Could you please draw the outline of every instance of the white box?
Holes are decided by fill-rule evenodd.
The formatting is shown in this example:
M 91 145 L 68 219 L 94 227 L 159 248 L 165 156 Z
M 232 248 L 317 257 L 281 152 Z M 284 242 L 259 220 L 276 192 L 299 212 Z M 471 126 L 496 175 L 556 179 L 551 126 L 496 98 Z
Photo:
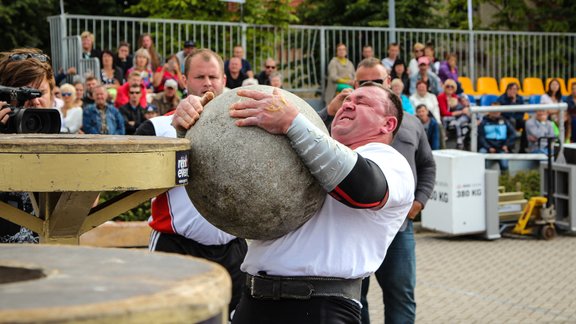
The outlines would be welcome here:
M 433 152 L 436 165 L 436 179 L 434 191 L 425 208 L 422 212 L 422 227 L 433 230 L 456 235 L 484 232 L 486 231 L 485 202 L 485 160 L 482 154 L 457 150 L 438 150 Z

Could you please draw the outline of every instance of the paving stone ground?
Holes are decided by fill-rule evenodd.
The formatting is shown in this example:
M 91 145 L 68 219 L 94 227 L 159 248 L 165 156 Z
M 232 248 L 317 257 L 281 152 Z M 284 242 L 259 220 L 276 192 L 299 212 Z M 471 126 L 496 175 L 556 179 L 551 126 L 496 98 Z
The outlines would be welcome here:
M 416 233 L 417 279 L 416 295 L 417 309 L 416 323 L 576 323 L 576 236 L 560 235 L 549 241 L 530 239 L 515 239 L 507 238 L 491 241 L 472 236 L 449 237 L 443 234 L 422 231 Z M 376 280 L 372 279 L 368 298 L 370 307 L 371 323 L 384 323 L 381 292 Z

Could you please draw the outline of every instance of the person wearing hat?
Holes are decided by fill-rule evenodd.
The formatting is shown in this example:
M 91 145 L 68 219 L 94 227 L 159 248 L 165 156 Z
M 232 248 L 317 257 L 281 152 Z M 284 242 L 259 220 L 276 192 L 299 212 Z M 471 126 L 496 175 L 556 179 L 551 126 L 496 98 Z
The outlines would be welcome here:
M 442 90 L 441 84 L 440 80 L 436 74 L 429 70 L 429 66 L 430 62 L 428 57 L 424 56 L 418 57 L 418 72 L 414 75 L 411 76 L 410 93 L 413 94 L 416 92 L 416 86 L 417 82 L 421 80 L 427 83 L 429 92 L 437 96 Z
M 148 120 L 150 119 L 158 116 L 158 108 L 155 106 L 151 104 L 149 105 L 148 105 L 144 113 L 144 116 L 146 120 Z
M 180 63 L 181 73 L 184 73 L 185 69 L 185 58 L 196 50 L 196 42 L 193 40 L 188 40 L 184 42 L 184 47 L 182 51 L 177 52 L 176 56 L 178 59 Z
M 164 87 L 164 91 L 159 93 L 155 94 L 152 101 L 152 105 L 158 107 L 158 111 L 159 115 L 163 115 L 175 109 L 180 101 L 178 94 L 178 83 L 173 79 L 169 79 L 165 81 Z

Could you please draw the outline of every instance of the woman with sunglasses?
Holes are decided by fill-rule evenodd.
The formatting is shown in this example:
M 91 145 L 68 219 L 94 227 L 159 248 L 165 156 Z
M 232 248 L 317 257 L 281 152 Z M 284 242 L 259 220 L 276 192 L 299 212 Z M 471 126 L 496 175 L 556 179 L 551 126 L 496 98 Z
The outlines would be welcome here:
M 41 97 L 30 100 L 23 103 L 23 108 L 50 108 L 53 102 L 53 90 L 55 86 L 54 74 L 50 62 L 49 57 L 37 49 L 15 49 L 11 51 L 0 53 L 0 85 L 10 87 L 31 87 L 40 90 L 42 94 Z M 30 230 L 0 218 L 0 243 L 38 243 L 38 235 Z M 0 192 L 0 200 L 28 213 L 33 213 L 33 207 L 27 193 L 19 192 Z M 8 103 L 0 102 L 0 124 L 5 125 L 8 121 L 11 109 L 4 106 Z
M 425 45 L 421 43 L 415 43 L 413 47 L 413 58 L 410 60 L 408 68 L 408 72 L 410 77 L 417 74 L 419 71 L 419 66 L 418 59 L 423 56 L 424 56 L 424 53 Z
M 76 90 L 74 86 L 70 84 L 65 84 L 60 87 L 62 98 L 65 104 L 59 109 L 61 116 L 61 133 L 67 133 L 74 134 L 79 132 L 82 126 L 83 111 L 81 107 L 77 105 L 76 94 Z

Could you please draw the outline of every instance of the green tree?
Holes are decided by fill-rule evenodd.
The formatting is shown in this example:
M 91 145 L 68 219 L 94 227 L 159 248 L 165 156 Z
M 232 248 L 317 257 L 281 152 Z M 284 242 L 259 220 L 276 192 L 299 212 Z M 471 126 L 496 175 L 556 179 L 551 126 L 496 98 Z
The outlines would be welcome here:
M 0 42 L 0 50 L 3 51 L 18 47 L 35 47 L 44 48 L 46 39 L 49 37 L 48 28 L 48 23 L 45 18 L 47 13 L 52 13 L 53 8 L 51 1 L 39 0 L 21 0 L 17 1 L 9 0 L 2 0 L 0 3 L 0 33 L 2 36 L 2 42 Z
M 357 0 L 353 1 L 345 0 L 317 0 L 315 1 L 306 1 L 301 4 L 298 9 L 298 15 L 303 24 L 320 25 L 368 26 L 384 27 L 388 26 L 388 1 L 364 0 Z M 431 0 L 399 0 L 395 2 L 396 6 L 395 10 L 396 14 L 396 26 L 402 28 L 440 28 L 444 18 L 437 14 L 443 7 L 443 3 Z
M 494 16 L 495 21 L 490 27 L 497 30 L 503 29 L 524 31 L 547 32 L 573 32 L 576 28 L 576 1 L 567 0 L 482 0 L 498 9 L 498 11 Z
M 162 18 L 194 20 L 221 21 L 240 21 L 240 14 L 239 5 L 231 4 L 218 0 L 141 0 L 138 4 L 132 5 L 126 12 L 140 16 Z M 269 24 L 277 26 L 283 26 L 297 21 L 297 17 L 292 12 L 292 8 L 289 4 L 289 0 L 249 0 L 244 5 L 244 10 L 243 21 L 247 23 L 262 24 Z
M 0 50 L 8 50 L 19 47 L 36 47 L 42 49 L 45 53 L 50 53 L 50 31 L 47 17 L 60 14 L 60 0 L 0 0 L 0 33 L 3 37 L 0 43 Z M 126 6 L 137 0 L 131 0 L 127 1 L 119 0 L 75 0 L 77 1 L 66 0 L 64 3 L 64 9 L 66 13 L 79 14 L 113 16 L 119 16 L 126 15 L 124 12 Z
M 445 21 L 447 24 L 446 28 L 453 29 L 457 29 L 466 30 L 469 28 L 468 23 L 468 0 L 448 0 L 446 6 L 446 10 Z M 476 30 L 480 24 L 480 19 L 478 15 L 473 15 L 473 26 Z M 479 8 L 479 0 L 472 0 L 473 9 L 476 10 Z

